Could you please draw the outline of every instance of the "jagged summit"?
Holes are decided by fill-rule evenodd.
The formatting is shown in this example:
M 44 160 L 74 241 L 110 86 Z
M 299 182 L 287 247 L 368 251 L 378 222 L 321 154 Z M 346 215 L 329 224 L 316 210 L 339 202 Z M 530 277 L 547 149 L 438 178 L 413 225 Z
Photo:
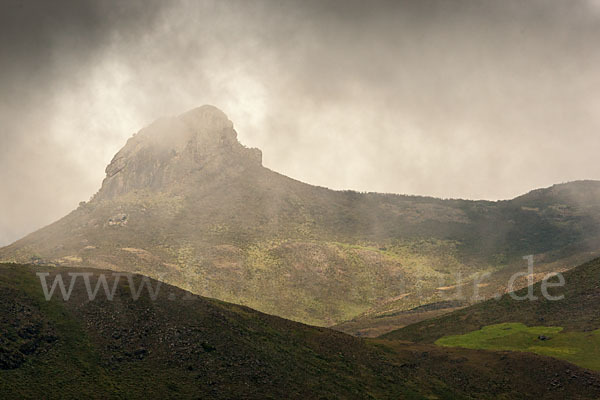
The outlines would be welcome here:
M 164 190 L 177 183 L 181 183 L 189 176 L 202 171 L 206 173 L 222 172 L 241 171 L 249 167 L 262 165 L 262 155 L 260 150 L 246 148 L 237 141 L 237 132 L 233 129 L 233 124 L 223 112 L 214 106 L 205 105 L 186 112 L 176 117 L 161 118 L 141 130 L 128 140 L 127 144 L 117 153 L 106 169 L 106 177 L 96 198 L 100 199 L 113 198 L 136 189 Z

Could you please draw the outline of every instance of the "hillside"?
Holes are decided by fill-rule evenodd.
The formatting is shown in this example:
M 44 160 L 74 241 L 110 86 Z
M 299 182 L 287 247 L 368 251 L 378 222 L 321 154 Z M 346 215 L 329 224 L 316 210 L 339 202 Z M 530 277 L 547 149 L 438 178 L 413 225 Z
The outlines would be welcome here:
M 423 321 L 432 319 L 462 309 L 485 299 L 496 298 L 505 294 L 508 290 L 507 286 L 513 275 L 517 273 L 517 278 L 514 282 L 513 290 L 518 290 L 529 285 L 530 280 L 525 276 L 528 272 L 527 260 L 521 260 L 521 262 L 508 265 L 485 275 L 476 276 L 474 281 L 467 280 L 461 285 L 446 286 L 438 288 L 439 296 L 432 298 L 438 300 L 408 309 L 400 307 L 398 303 L 404 299 L 376 306 L 364 313 L 332 327 L 337 330 L 359 336 L 377 337 L 398 329 Z M 534 283 L 544 278 L 547 273 L 564 273 L 569 270 L 570 266 L 586 260 L 581 254 L 577 256 L 550 262 L 544 262 L 544 256 L 535 256 L 532 279 Z M 594 252 L 583 253 L 591 257 Z
M 534 300 L 516 300 L 507 294 L 499 299 L 489 300 L 444 316 L 414 324 L 381 336 L 386 339 L 400 340 L 475 348 L 497 349 L 531 351 L 566 359 L 600 371 L 600 259 L 596 259 L 564 273 L 565 283 L 564 287 L 548 287 L 548 293 L 552 296 L 565 296 L 560 300 L 552 300 L 543 295 L 541 283 L 534 285 L 531 292 L 538 299 Z M 527 296 L 529 288 L 525 288 L 515 293 L 519 296 Z M 516 332 L 513 337 L 505 337 L 511 330 Z M 527 334 L 527 328 L 538 327 Z M 539 341 L 539 336 L 544 336 L 543 340 Z M 554 278 L 551 282 L 560 283 Z
M 424 321 L 390 333 L 382 336 L 391 339 L 399 339 L 423 342 L 432 342 L 443 336 L 464 333 L 479 329 L 483 326 L 507 322 L 519 322 L 529 325 L 552 326 L 561 326 L 573 331 L 589 331 L 600 328 L 600 259 L 595 259 L 564 273 L 565 283 L 564 287 L 548 288 L 548 294 L 558 296 L 565 295 L 563 300 L 552 301 L 543 296 L 541 290 L 541 282 L 533 285 L 533 293 L 537 300 L 531 301 L 527 300 L 521 301 L 512 299 L 508 294 L 498 300 L 492 299 L 435 319 Z M 529 289 L 525 288 L 515 293 L 519 296 L 527 295 Z
M 508 275 L 523 268 L 522 255 L 536 254 L 536 272 L 569 268 L 594 257 L 600 244 L 600 182 L 581 181 L 541 189 L 507 202 L 472 201 L 331 190 L 302 183 L 262 167 L 260 150 L 247 148 L 239 143 L 233 125 L 220 110 L 206 105 L 176 117 L 160 119 L 134 135 L 107 166 L 105 179 L 98 193 L 64 218 L 0 250 L 1 261 L 118 270 L 145 274 L 202 295 L 248 306 L 261 311 L 310 324 L 329 326 L 357 317 L 392 316 L 384 331 L 406 324 L 398 313 L 452 300 L 458 287 L 471 287 L 474 279 L 490 274 L 480 286 L 480 297 L 488 297 L 505 290 Z M 466 290 L 460 299 L 465 306 L 477 300 Z M 418 311 L 410 321 L 422 319 Z
M 323 328 L 312 327 L 257 312 L 248 308 L 196 296 L 175 287 L 149 280 L 135 301 L 132 295 L 142 288 L 143 276 L 121 277 L 115 287 L 111 271 L 54 268 L 17 265 L 0 265 L 0 391 L 1 398 L 154 398 L 259 399 L 272 398 L 425 399 L 548 398 L 594 399 L 600 397 L 600 375 L 548 358 L 531 355 L 437 348 L 433 346 L 360 339 Z M 68 300 L 61 299 L 59 287 L 50 301 L 46 301 L 37 273 L 46 273 L 49 287 L 58 274 L 69 288 L 69 273 L 80 273 Z M 90 274 L 90 288 L 94 288 L 101 274 L 107 276 L 108 287 L 114 288 L 114 297 L 109 301 L 102 288 L 91 301 L 81 274 Z

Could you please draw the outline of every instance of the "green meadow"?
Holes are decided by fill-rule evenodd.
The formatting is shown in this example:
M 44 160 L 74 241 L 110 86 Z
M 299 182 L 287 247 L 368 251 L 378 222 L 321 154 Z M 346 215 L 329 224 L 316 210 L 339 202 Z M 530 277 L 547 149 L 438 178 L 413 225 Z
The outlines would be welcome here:
M 466 334 L 442 337 L 435 342 L 437 345 L 449 347 L 459 347 L 473 349 L 520 351 L 530 352 L 565 360 L 585 368 L 600 371 L 600 329 L 587 332 L 565 332 L 562 327 L 543 327 L 539 326 L 529 327 L 521 323 L 503 323 L 486 326 L 479 330 L 470 332 Z

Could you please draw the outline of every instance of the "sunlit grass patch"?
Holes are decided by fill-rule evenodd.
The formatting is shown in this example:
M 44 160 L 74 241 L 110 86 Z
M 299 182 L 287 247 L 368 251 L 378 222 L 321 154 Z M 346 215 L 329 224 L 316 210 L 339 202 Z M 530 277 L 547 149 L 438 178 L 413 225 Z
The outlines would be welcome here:
M 460 335 L 448 336 L 438 339 L 435 343 L 441 346 L 491 350 L 505 350 L 530 352 L 562 359 L 593 370 L 600 370 L 600 329 L 592 332 L 563 332 L 563 327 L 528 327 L 521 323 L 504 323 L 486 326 L 479 330 Z

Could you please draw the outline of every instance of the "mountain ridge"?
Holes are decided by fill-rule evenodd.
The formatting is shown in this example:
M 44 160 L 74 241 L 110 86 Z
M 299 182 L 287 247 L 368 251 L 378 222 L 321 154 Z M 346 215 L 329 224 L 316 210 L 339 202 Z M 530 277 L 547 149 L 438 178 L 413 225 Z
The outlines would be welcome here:
M 230 120 L 216 108 L 206 105 L 175 117 L 160 119 L 131 137 L 106 168 L 107 174 L 98 193 L 64 218 L 0 249 L 0 260 L 12 262 L 81 266 L 142 273 L 205 296 L 246 305 L 264 312 L 316 325 L 333 325 L 367 313 L 393 313 L 448 300 L 451 291 L 438 289 L 457 286 L 459 281 L 472 282 L 481 274 L 490 273 L 489 287 L 480 290 L 485 297 L 506 289 L 506 274 L 522 267 L 522 256 L 536 253 L 540 273 L 557 267 L 568 268 L 593 257 L 600 245 L 600 181 L 560 185 L 527 197 L 500 202 L 438 199 L 427 197 L 331 190 L 297 181 L 262 166 L 260 150 L 243 147 Z

